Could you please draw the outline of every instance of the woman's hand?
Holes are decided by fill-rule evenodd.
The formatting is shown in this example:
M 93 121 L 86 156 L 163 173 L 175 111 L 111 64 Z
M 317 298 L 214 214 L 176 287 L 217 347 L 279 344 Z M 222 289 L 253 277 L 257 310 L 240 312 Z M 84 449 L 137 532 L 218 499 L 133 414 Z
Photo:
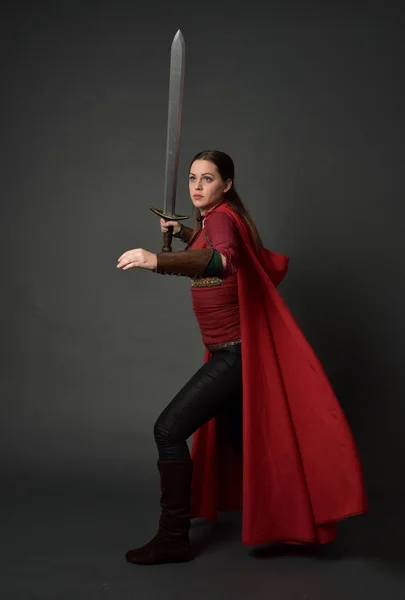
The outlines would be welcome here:
M 133 249 L 127 251 L 120 256 L 118 260 L 117 268 L 122 268 L 122 270 L 127 270 L 133 268 L 139 268 L 143 269 L 152 270 L 156 269 L 157 265 L 157 258 L 156 254 L 154 254 L 144 249 Z
M 172 226 L 173 228 L 173 233 L 176 234 L 180 231 L 181 227 L 181 224 L 177 221 L 168 221 L 162 218 L 160 220 L 160 227 L 162 232 L 165 233 L 167 232 L 169 227 Z

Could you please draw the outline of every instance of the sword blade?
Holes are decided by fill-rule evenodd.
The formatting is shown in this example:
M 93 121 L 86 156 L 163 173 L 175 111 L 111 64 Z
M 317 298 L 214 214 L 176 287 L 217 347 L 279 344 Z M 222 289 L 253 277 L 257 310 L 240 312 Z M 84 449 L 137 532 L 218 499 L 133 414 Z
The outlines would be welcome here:
M 184 82 L 185 46 L 185 42 L 182 33 L 178 30 L 173 40 L 171 48 L 169 92 L 166 156 L 164 198 L 164 212 L 167 214 L 175 215 L 176 192 L 177 186 L 177 178 L 179 159 L 182 105 Z

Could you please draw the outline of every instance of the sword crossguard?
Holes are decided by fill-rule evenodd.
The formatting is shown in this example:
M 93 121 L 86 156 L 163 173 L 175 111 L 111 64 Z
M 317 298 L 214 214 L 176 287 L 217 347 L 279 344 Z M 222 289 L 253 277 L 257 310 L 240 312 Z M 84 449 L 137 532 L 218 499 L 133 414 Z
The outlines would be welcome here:
M 189 216 L 174 214 L 170 214 L 165 211 L 158 209 L 154 207 L 150 206 L 150 210 L 159 216 L 168 221 L 180 221 L 185 220 L 189 218 Z M 172 251 L 171 245 L 172 241 L 173 233 L 173 228 L 172 226 L 168 228 L 168 231 L 163 234 L 163 243 L 162 252 L 168 252 Z

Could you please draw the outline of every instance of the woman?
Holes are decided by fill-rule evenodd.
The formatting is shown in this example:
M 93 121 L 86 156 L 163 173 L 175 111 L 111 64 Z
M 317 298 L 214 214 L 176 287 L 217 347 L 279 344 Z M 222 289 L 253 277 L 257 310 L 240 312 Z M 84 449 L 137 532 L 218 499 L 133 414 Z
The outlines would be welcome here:
M 233 160 L 220 151 L 205 151 L 196 155 L 190 165 L 189 181 L 190 195 L 197 212 L 197 222 L 194 230 L 173 221 L 159 223 L 163 232 L 173 225 L 174 234 L 187 244 L 184 251 L 154 254 L 142 249 L 128 250 L 118 260 L 118 269 L 142 268 L 165 274 L 190 277 L 193 306 L 206 350 L 204 364 L 161 413 L 155 424 L 154 434 L 159 456 L 158 465 L 161 481 L 161 515 L 157 535 L 143 547 L 127 552 L 126 559 L 133 564 L 152 564 L 190 560 L 192 556 L 189 538 L 190 518 L 200 516 L 216 521 L 218 510 L 242 509 L 242 542 L 250 546 L 277 540 L 287 543 L 325 543 L 335 538 L 337 520 L 367 511 L 367 504 L 360 464 L 352 435 L 342 411 L 320 363 L 276 289 L 287 271 L 288 258 L 263 248 L 258 232 L 235 189 Z M 193 433 L 194 437 L 191 457 L 186 441 Z

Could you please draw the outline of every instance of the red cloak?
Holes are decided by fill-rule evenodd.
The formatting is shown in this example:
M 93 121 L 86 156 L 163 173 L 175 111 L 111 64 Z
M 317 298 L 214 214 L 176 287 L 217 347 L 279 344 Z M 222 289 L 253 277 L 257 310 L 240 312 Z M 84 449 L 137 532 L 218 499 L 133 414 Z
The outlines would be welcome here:
M 194 462 L 191 516 L 216 521 L 218 510 L 242 510 L 242 543 L 251 546 L 276 541 L 288 543 L 323 543 L 331 541 L 336 535 L 336 522 L 350 516 L 365 512 L 368 507 L 361 467 L 355 443 L 347 421 L 321 364 L 276 288 L 287 272 L 288 257 L 263 249 L 256 253 L 249 229 L 243 220 L 225 203 L 216 208 L 231 216 L 243 240 L 244 246 L 238 271 L 238 287 L 242 344 L 243 404 L 243 458 L 236 456 L 220 431 L 214 418 L 194 434 L 191 454 Z M 211 357 L 206 351 L 205 362 Z

